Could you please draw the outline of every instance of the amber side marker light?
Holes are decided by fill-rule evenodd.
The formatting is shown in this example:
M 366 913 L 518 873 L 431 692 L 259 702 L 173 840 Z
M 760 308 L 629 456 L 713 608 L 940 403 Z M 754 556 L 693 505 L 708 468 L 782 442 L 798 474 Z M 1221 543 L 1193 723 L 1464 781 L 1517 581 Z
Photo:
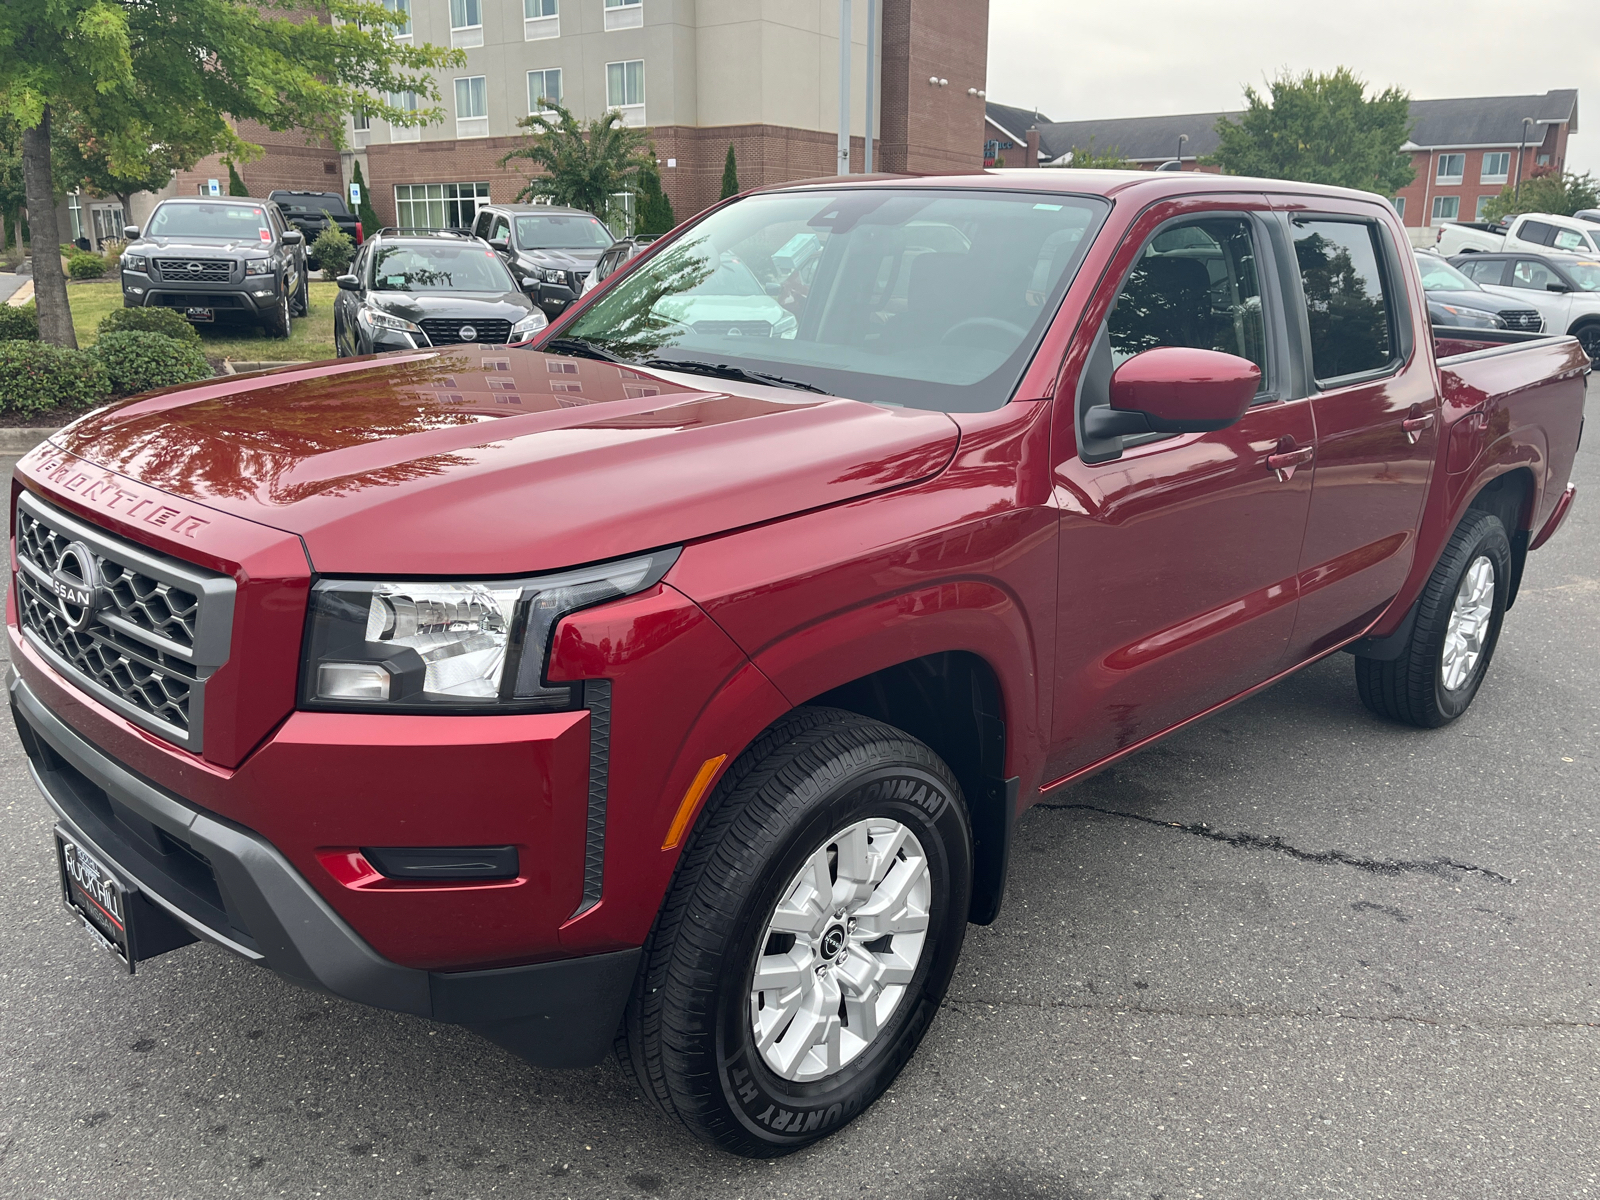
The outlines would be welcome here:
M 727 758 L 726 753 L 708 759 L 704 762 L 686 791 L 662 845 L 662 850 L 674 849 L 679 845 L 688 825 L 721 765 Z

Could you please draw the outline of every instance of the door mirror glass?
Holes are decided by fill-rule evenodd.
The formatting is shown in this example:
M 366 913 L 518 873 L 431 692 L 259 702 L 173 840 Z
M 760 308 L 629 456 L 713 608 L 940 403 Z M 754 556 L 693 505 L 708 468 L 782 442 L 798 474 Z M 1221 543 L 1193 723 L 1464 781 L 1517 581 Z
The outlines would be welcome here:
M 338 277 L 336 281 L 339 289 L 356 291 L 360 288 L 359 278 L 355 275 L 344 275 Z
M 1130 426 L 1142 421 L 1145 428 L 1118 430 L 1125 433 L 1140 432 L 1180 433 L 1216 431 L 1236 423 L 1247 411 L 1261 384 L 1261 368 L 1247 359 L 1223 352 L 1185 347 L 1158 347 L 1143 352 L 1124 362 L 1113 374 L 1110 386 L 1111 412 L 1105 415 L 1113 422 Z

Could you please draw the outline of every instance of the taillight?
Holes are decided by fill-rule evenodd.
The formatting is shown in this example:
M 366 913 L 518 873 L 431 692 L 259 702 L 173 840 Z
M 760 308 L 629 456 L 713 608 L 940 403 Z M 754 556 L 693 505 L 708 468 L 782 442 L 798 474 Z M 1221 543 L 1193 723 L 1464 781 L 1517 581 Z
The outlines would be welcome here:
M 358 247 L 364 243 L 364 232 L 362 223 L 359 219 L 356 223 L 356 232 L 355 243 Z

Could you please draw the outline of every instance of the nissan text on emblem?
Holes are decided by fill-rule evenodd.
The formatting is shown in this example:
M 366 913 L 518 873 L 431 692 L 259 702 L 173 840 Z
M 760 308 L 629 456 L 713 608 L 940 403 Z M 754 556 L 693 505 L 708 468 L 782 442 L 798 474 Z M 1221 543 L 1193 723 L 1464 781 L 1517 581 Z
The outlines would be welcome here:
M 82 632 L 92 621 L 97 605 L 98 582 L 96 576 L 96 560 L 85 543 L 74 541 L 62 550 L 56 569 L 50 575 L 49 586 L 59 601 L 62 615 L 69 628 L 74 632 Z
M 477 331 L 474 326 L 468 324 L 461 326 L 457 333 L 462 342 L 474 342 L 477 336 Z

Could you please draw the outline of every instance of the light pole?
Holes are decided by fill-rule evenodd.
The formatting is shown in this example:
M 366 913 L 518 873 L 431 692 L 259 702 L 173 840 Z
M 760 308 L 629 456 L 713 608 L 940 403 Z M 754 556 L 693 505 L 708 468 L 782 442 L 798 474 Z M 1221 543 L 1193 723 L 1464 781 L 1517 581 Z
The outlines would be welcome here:
M 1514 203 L 1520 206 L 1520 189 L 1523 173 L 1523 161 L 1530 126 L 1535 123 L 1535 118 L 1525 116 L 1522 120 L 1522 137 L 1518 155 Z
M 1182 171 L 1182 158 L 1183 146 L 1189 139 L 1188 134 L 1180 134 L 1178 138 L 1178 144 L 1176 160 L 1177 162 L 1177 170 Z
M 838 139 L 838 175 L 850 174 L 850 108 L 851 86 L 851 41 L 853 28 L 851 0 L 840 0 L 839 124 Z

